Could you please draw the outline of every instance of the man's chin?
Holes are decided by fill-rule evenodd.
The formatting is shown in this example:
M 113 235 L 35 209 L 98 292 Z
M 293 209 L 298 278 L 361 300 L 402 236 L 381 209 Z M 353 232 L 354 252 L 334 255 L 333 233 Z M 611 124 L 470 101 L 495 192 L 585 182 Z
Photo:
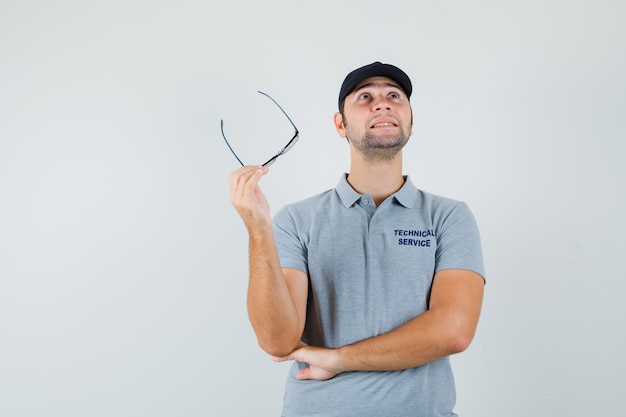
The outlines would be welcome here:
M 400 153 L 406 142 L 396 142 L 391 143 L 391 142 L 384 143 L 370 144 L 360 150 L 366 159 L 372 161 L 388 161 L 393 159 Z
M 381 135 L 372 136 L 374 135 L 369 135 L 363 138 L 363 145 L 368 148 L 375 149 L 402 149 L 409 139 L 403 136 L 399 136 L 397 135 L 391 135 L 387 136 Z

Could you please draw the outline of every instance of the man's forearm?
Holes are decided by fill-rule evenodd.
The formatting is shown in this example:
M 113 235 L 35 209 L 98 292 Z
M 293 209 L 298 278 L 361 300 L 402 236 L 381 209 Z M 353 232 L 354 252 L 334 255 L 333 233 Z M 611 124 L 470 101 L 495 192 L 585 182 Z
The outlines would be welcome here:
M 338 365 L 342 372 L 349 371 L 389 371 L 406 369 L 422 365 L 462 351 L 467 347 L 471 338 L 464 337 L 462 332 L 441 325 L 441 321 L 432 312 L 428 311 L 386 334 L 356 342 L 337 349 L 338 359 Z
M 281 269 L 273 235 L 271 230 L 251 231 L 249 244 L 250 260 L 250 271 L 247 302 L 249 318 L 258 340 L 259 345 L 267 352 L 272 355 L 286 354 L 295 348 L 300 339 L 302 331 L 298 318 L 297 311 Z

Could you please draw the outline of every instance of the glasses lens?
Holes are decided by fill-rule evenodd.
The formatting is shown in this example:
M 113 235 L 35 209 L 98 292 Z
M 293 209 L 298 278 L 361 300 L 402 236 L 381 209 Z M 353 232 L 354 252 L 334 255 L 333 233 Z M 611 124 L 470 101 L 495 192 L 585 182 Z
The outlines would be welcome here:
M 291 149 L 292 149 L 295 144 L 297 143 L 299 136 L 299 135 L 297 132 L 292 139 L 290 141 L 277 155 L 278 156 L 282 155 L 286 153 Z

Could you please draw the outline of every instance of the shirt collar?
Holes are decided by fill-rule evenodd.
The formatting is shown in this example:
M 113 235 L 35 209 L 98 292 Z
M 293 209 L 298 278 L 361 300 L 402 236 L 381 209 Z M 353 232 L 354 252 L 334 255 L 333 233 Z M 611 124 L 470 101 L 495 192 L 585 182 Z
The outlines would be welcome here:
M 402 187 L 397 192 L 391 195 L 396 201 L 406 208 L 412 208 L 414 205 L 417 198 L 417 190 L 411 181 L 408 175 L 404 177 L 405 181 Z M 353 189 L 347 181 L 347 174 L 343 174 L 340 179 L 339 183 L 336 187 L 336 191 L 342 202 L 346 208 L 350 207 L 362 197 L 362 194 L 360 194 Z
M 393 197 L 402 205 L 406 208 L 413 208 L 418 196 L 418 191 L 411 181 L 409 176 L 407 175 L 403 178 L 405 178 L 405 182 L 401 188 L 397 192 L 393 194 Z

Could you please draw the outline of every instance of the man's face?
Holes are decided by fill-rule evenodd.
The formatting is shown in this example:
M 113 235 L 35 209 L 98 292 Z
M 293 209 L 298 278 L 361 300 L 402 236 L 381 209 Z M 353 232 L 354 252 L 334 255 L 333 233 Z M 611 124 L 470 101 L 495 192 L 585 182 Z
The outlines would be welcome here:
M 343 115 L 338 112 L 335 116 L 335 125 L 340 136 L 346 137 L 349 141 L 366 159 L 377 160 L 386 160 L 394 158 L 407 142 L 412 132 L 412 113 L 408 97 L 395 81 L 385 77 L 372 77 L 361 82 L 346 98 L 344 102 Z

